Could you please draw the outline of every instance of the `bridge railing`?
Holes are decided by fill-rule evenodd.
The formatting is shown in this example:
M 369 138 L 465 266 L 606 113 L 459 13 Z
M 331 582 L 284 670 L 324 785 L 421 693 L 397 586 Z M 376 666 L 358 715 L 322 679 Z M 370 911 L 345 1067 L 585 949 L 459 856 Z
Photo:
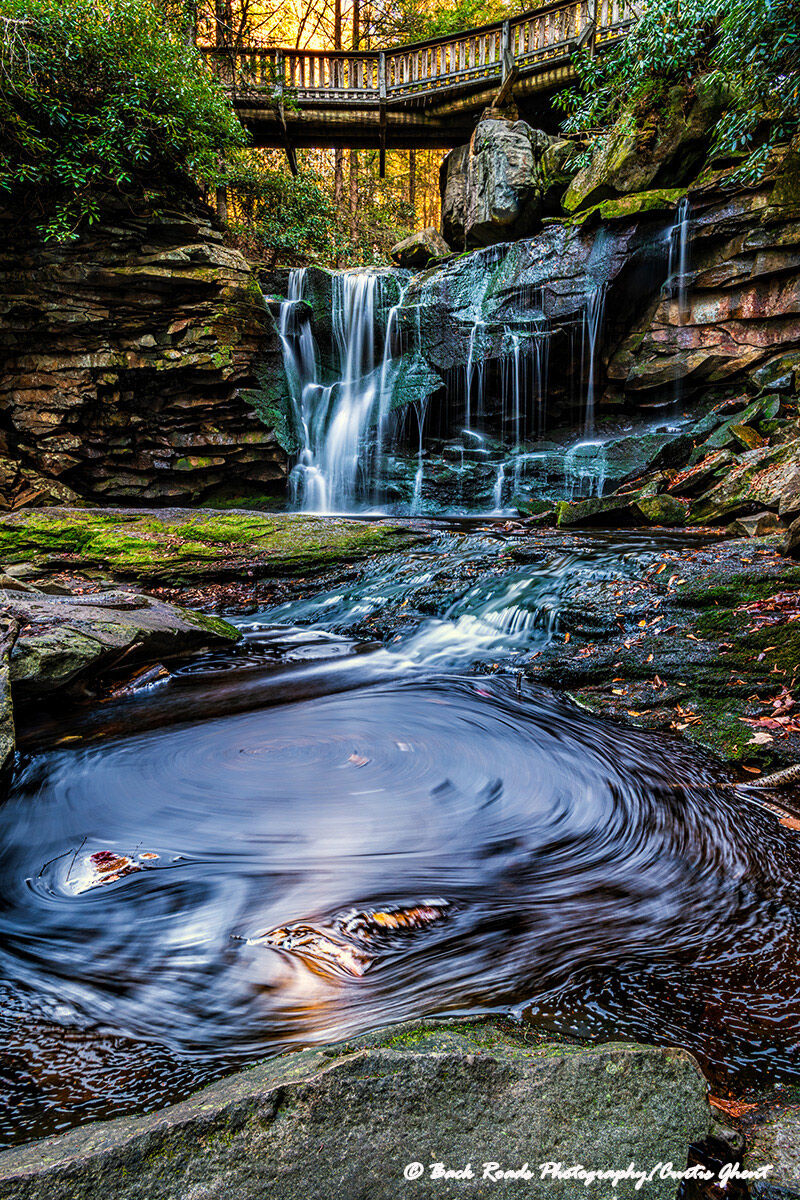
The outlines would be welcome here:
M 245 47 L 233 51 L 222 48 L 205 50 L 213 59 L 217 71 L 236 96 L 263 95 L 298 103 L 355 104 L 398 104 L 410 99 L 421 101 L 452 90 L 473 88 L 505 79 L 511 69 L 528 76 L 569 55 L 577 47 L 591 38 L 599 49 L 622 37 L 639 12 L 643 0 L 555 0 L 511 19 L 452 35 L 378 52 L 325 51 Z

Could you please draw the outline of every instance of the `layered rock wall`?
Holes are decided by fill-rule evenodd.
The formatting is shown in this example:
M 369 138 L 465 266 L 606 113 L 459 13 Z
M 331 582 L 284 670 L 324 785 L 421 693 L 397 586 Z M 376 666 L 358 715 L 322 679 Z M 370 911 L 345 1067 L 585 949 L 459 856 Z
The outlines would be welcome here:
M 41 242 L 31 221 L 7 211 L 0 213 L 0 502 L 4 506 L 69 499 L 74 494 L 95 499 L 154 503 L 191 502 L 225 494 L 250 496 L 283 487 L 287 458 L 273 431 L 258 416 L 259 380 L 268 377 L 279 391 L 283 387 L 278 340 L 257 281 L 241 254 L 222 245 L 222 236 L 205 210 L 147 212 L 105 208 L 103 219 L 67 246 Z

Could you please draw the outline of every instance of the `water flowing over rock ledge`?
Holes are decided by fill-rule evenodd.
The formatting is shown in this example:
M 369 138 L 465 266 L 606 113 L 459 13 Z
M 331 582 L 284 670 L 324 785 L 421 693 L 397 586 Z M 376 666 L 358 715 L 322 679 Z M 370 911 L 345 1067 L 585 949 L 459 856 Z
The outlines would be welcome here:
M 704 170 L 689 187 L 653 190 L 606 199 L 569 217 L 551 217 L 535 235 L 452 256 L 419 272 L 385 270 L 333 273 L 318 268 L 263 275 L 264 289 L 288 297 L 272 304 L 283 346 L 291 403 L 283 422 L 295 432 L 294 501 L 303 507 L 333 511 L 389 501 L 413 512 L 500 507 L 539 487 L 543 473 L 551 499 L 602 493 L 607 481 L 598 464 L 615 438 L 665 432 L 691 417 L 690 407 L 741 400 L 742 408 L 763 389 L 766 377 L 790 370 L 800 358 L 800 217 L 788 183 L 796 166 L 788 151 L 754 187 L 737 184 L 732 170 Z M 631 451 L 629 473 L 647 465 Z

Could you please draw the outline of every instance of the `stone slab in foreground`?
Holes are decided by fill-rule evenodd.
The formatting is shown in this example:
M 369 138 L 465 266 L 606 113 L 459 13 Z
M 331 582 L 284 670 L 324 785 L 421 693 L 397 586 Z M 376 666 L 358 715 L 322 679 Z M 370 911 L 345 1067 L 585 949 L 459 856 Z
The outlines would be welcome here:
M 705 1083 L 693 1058 L 687 1052 L 624 1043 L 587 1047 L 538 1040 L 503 1024 L 457 1021 L 401 1025 L 337 1046 L 295 1053 L 268 1061 L 216 1083 L 182 1103 L 153 1114 L 101 1123 L 0 1154 L 0 1200 L 261 1200 L 396 1200 L 407 1197 L 576 1197 L 635 1196 L 673 1200 L 677 1183 L 657 1178 L 637 1192 L 631 1183 L 540 1180 L 539 1164 L 549 1160 L 593 1168 L 652 1167 L 670 1160 L 678 1171 L 685 1167 L 689 1143 L 707 1134 L 712 1124 Z M 512 1170 L 529 1164 L 534 1178 L 493 1182 L 482 1179 L 488 1161 Z M 429 1166 L 436 1161 L 458 1170 L 470 1163 L 475 1178 L 454 1182 L 430 1179 Z M 405 1180 L 404 1169 L 410 1163 L 424 1164 L 421 1179 Z

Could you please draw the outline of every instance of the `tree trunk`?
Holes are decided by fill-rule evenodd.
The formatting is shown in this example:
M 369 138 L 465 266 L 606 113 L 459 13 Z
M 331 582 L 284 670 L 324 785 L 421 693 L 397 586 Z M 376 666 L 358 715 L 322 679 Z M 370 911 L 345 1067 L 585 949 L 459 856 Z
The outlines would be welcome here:
M 184 7 L 184 26 L 187 45 L 191 46 L 195 44 L 197 39 L 197 29 L 198 21 L 197 0 L 186 0 Z
M 334 152 L 334 201 L 337 209 L 341 209 L 344 204 L 344 151 L 340 148 L 336 148 Z
M 412 148 L 409 152 L 409 175 L 408 198 L 409 205 L 412 211 L 412 217 L 414 214 L 416 199 L 416 150 Z
M 344 204 L 344 151 L 338 146 L 334 152 L 334 201 L 337 211 L 342 209 Z M 340 51 L 343 47 L 342 34 L 342 0 L 334 0 L 334 28 L 333 32 L 334 50 Z M 334 69 L 334 81 L 336 86 L 342 86 L 341 73 L 342 69 L 341 64 L 337 63 Z
M 351 150 L 349 154 L 349 199 L 351 239 L 355 242 L 357 237 L 358 228 L 357 224 L 358 204 L 358 154 L 356 150 Z M 360 37 L 360 0 L 353 0 L 352 15 L 352 49 L 355 53 L 359 49 Z
M 228 46 L 231 42 L 232 24 L 232 5 L 231 0 L 215 0 L 214 10 L 215 16 L 215 42 L 218 47 Z

